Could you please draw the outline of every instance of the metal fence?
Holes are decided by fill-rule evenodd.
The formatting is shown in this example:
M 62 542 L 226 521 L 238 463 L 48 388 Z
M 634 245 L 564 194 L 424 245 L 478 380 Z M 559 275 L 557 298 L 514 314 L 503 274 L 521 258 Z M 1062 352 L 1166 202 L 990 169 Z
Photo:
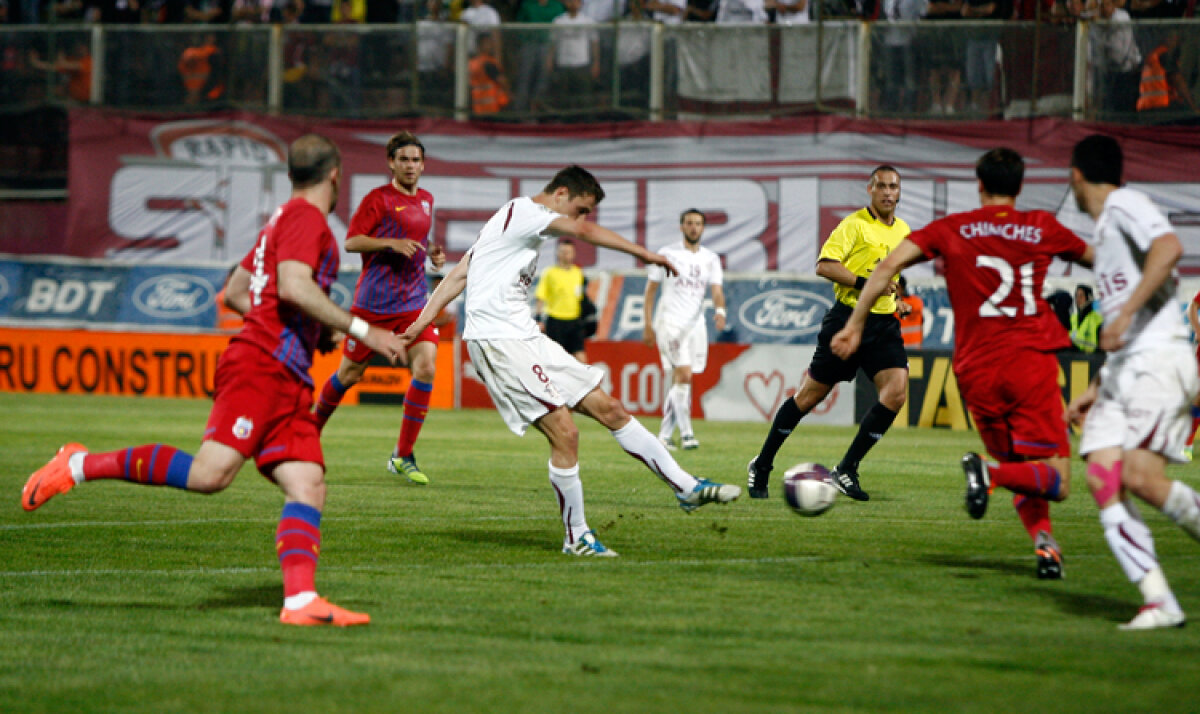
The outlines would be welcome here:
M 1142 67 L 1162 46 L 1173 44 L 1163 55 L 1194 97 L 1200 97 L 1200 20 L 1061 24 L 1026 22 L 885 22 L 829 21 L 800 26 L 687 24 L 676 26 L 627 21 L 590 25 L 505 25 L 489 28 L 425 21 L 397 25 L 11 26 L 0 29 L 0 112 L 76 102 L 130 110 L 191 111 L 227 108 L 349 118 L 431 116 L 508 121 L 768 117 L 820 111 L 876 118 L 968 118 L 1054 116 L 1126 122 L 1189 121 L 1197 114 L 1185 100 L 1157 111 L 1136 111 Z

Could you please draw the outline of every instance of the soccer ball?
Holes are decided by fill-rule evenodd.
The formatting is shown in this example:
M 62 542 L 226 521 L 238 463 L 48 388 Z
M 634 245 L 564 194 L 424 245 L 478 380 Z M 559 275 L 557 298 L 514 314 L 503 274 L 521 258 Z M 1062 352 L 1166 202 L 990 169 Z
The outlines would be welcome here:
M 783 483 L 785 500 L 791 509 L 799 515 L 811 517 L 823 514 L 834 505 L 838 492 L 832 483 L 830 473 L 824 465 L 813 463 L 800 463 L 785 471 Z

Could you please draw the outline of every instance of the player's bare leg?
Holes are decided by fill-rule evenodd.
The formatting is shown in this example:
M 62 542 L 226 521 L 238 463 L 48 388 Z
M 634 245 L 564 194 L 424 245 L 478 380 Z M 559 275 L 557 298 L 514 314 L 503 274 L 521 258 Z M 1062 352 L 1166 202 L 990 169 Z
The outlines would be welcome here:
M 691 419 L 692 371 L 690 366 L 680 366 L 673 369 L 673 384 L 668 397 L 672 402 L 675 418 L 680 434 L 680 446 L 686 450 L 699 448 L 699 443 L 694 434 Z
M 427 485 L 430 479 L 417 465 L 413 451 L 428 412 L 436 368 L 437 344 L 421 340 L 410 347 L 408 356 L 411 364 L 412 381 L 406 393 L 402 425 L 397 442 L 388 466 L 392 472 L 402 474 L 411 482 L 418 485 Z
M 276 548 L 283 573 L 284 587 L 284 605 L 280 614 L 280 621 L 286 624 L 309 626 L 331 625 L 338 626 L 364 625 L 370 622 L 370 615 L 349 611 L 334 605 L 318 595 L 315 586 L 315 572 L 320 551 L 320 521 L 326 494 L 326 487 L 323 466 L 310 462 L 292 461 L 279 464 L 270 475 L 284 492 L 286 500 L 276 534 Z
M 219 492 L 231 484 L 246 458 L 232 448 L 214 441 L 205 441 L 195 456 L 163 444 L 150 444 L 93 454 L 80 444 L 69 444 L 61 448 L 54 458 L 30 477 L 22 492 L 22 504 L 25 510 L 35 510 L 55 495 L 67 492 L 80 482 L 100 480 L 122 480 L 147 486 L 166 486 L 205 494 Z
M 367 368 L 367 362 L 355 362 L 343 355 L 339 368 L 330 378 L 319 392 L 313 410 L 317 420 L 318 429 L 321 430 L 337 408 L 347 391 L 361 381 Z
M 869 501 L 869 496 L 859 485 L 858 467 L 860 462 L 889 429 L 907 398 L 908 370 L 902 366 L 880 370 L 873 378 L 879 397 L 877 402 L 865 415 L 854 438 L 840 462 L 831 473 L 834 485 L 844 494 L 856 500 Z
M 535 422 L 534 426 L 545 435 L 550 446 L 549 479 L 556 496 L 564 529 L 563 552 L 570 555 L 585 556 L 614 557 L 618 554 L 601 543 L 586 522 L 582 485 L 579 475 L 578 453 L 579 431 L 567 407 L 558 407 Z
M 681 468 L 664 445 L 624 409 L 620 401 L 596 387 L 576 405 L 575 410 L 592 418 L 607 428 L 625 451 L 646 465 L 651 471 L 674 491 L 681 507 L 687 513 L 708 503 L 727 503 L 737 499 L 741 492 L 740 488 L 697 478 Z
M 1156 555 L 1153 536 L 1127 494 L 1134 494 L 1160 509 L 1169 496 L 1172 486 L 1165 476 L 1165 460 L 1161 455 L 1143 450 L 1124 451 L 1119 448 L 1105 448 L 1088 453 L 1088 484 L 1100 508 L 1100 520 L 1111 549 L 1130 581 L 1137 585 L 1143 596 L 1144 604 L 1137 616 L 1120 628 L 1136 630 L 1183 626 L 1186 618 L 1166 580 Z

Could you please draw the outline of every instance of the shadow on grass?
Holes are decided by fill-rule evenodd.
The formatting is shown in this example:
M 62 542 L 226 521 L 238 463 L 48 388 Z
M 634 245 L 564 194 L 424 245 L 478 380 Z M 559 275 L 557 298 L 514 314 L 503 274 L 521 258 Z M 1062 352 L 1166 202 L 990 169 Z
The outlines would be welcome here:
M 1034 567 L 1031 559 L 1028 563 L 1011 559 L 992 559 L 976 557 L 968 557 L 946 554 L 929 554 L 919 558 L 928 564 L 949 568 L 956 568 L 970 570 L 985 570 L 1009 574 L 1018 574 L 1033 577 Z M 978 573 L 954 573 L 955 577 L 965 578 L 978 577 Z
M 187 602 L 167 600 L 134 600 L 130 599 L 108 600 L 76 599 L 56 598 L 48 600 L 27 600 L 21 605 L 31 608 L 43 608 L 53 610 L 107 609 L 112 610 L 127 609 L 169 611 L 278 607 L 282 597 L 281 587 L 278 581 L 268 585 L 226 588 L 223 592 L 196 605 Z
M 268 585 L 228 587 L 196 606 L 198 610 L 256 608 L 262 607 L 273 608 L 278 608 L 282 600 L 282 588 L 277 580 Z
M 190 609 L 188 605 L 169 601 L 121 600 L 108 600 L 104 601 L 85 599 L 70 599 L 56 598 L 48 600 L 26 600 L 20 605 L 32 609 L 43 608 L 53 610 L 65 610 L 82 611 L 88 609 L 108 609 L 113 610 L 124 609 L 174 611 Z
M 1042 596 L 1055 602 L 1060 610 L 1066 614 L 1082 617 L 1107 620 L 1116 623 L 1124 622 L 1136 613 L 1138 606 L 1136 602 L 1099 595 L 1074 592 L 1053 588 L 1032 588 L 1028 590 L 1033 594 Z

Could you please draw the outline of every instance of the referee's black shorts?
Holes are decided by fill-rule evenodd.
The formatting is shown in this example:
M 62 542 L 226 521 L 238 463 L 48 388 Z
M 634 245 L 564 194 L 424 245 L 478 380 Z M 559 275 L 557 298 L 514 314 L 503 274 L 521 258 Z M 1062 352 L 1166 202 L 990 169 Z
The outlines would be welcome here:
M 872 380 L 881 370 L 892 368 L 907 368 L 908 360 L 901 333 L 899 320 L 892 314 L 870 313 L 865 324 L 860 345 L 856 353 L 848 360 L 843 360 L 833 353 L 830 346 L 832 339 L 845 325 L 853 309 L 839 301 L 824 315 L 817 345 L 809 370 L 813 378 L 818 382 L 829 385 L 853 380 L 860 366 Z
M 582 319 L 562 320 L 546 317 L 546 335 L 565 349 L 568 353 L 573 354 L 584 351 L 584 343 L 583 324 Z

